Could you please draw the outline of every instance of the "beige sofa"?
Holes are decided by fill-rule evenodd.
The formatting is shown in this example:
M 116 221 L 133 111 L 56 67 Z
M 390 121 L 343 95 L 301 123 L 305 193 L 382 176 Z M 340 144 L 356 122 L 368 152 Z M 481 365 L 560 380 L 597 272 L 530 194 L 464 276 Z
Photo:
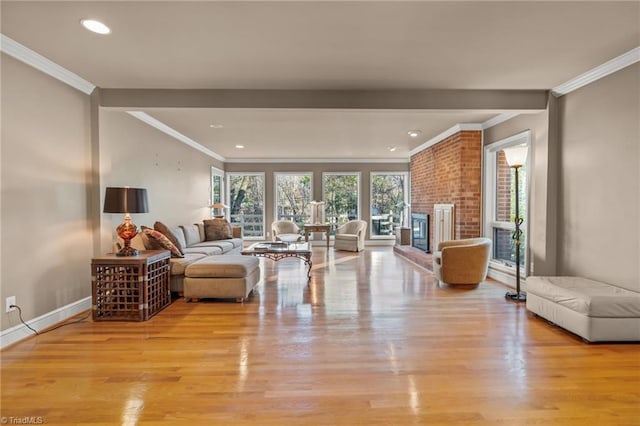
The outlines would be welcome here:
M 171 267 L 171 291 L 182 295 L 184 291 L 184 282 L 185 274 L 189 266 L 210 256 L 226 256 L 229 264 L 247 263 L 247 259 L 240 259 L 243 246 L 242 231 L 241 227 L 232 227 L 233 238 L 206 242 L 204 228 L 204 224 L 174 226 L 169 229 L 181 247 L 184 257 L 180 258 L 172 257 L 170 261 Z M 245 284 L 252 289 L 257 284 L 255 267 L 257 263 L 251 262 L 251 270 L 246 272 L 250 275 Z M 142 237 L 139 233 L 131 242 L 132 247 L 141 250 L 147 250 Z M 241 298 L 241 296 L 228 296 L 225 292 L 225 297 Z M 220 268 L 210 265 L 209 269 Z M 248 289 L 244 297 L 250 293 Z M 208 297 L 218 297 L 212 295 Z M 217 277 L 221 279 L 226 277 Z
M 492 243 L 490 239 L 486 238 L 467 238 L 469 239 L 452 240 L 439 243 L 437 251 L 433 253 L 433 272 L 439 281 L 451 285 L 476 285 L 485 280 L 487 275 Z

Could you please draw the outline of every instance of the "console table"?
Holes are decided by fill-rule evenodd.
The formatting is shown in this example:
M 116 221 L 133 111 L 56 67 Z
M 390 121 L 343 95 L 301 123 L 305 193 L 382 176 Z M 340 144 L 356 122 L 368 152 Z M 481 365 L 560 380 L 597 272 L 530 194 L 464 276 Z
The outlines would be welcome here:
M 170 304 L 171 300 L 169 279 L 170 275 L 170 252 L 166 250 L 150 250 L 141 252 L 136 256 L 118 256 L 111 254 L 96 257 L 92 259 L 92 312 L 94 321 L 145 321 Z
M 326 245 L 328 249 L 329 247 L 330 239 L 330 235 L 331 225 L 327 224 L 304 224 L 304 228 L 305 242 L 309 242 L 309 234 L 312 232 L 325 232 L 326 236 Z

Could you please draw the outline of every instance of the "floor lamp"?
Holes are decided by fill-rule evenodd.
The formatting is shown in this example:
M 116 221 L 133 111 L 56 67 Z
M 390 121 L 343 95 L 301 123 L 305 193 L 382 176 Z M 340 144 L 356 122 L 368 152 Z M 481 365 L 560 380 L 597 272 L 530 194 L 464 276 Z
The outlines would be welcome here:
M 505 154 L 508 165 L 515 170 L 515 216 L 514 220 L 515 228 L 512 237 L 515 241 L 516 285 L 516 292 L 507 292 L 504 296 L 508 299 L 516 301 L 526 301 L 526 294 L 520 292 L 520 240 L 522 232 L 521 227 L 523 220 L 519 214 L 519 182 L 518 177 L 519 169 L 525 164 L 527 156 L 528 148 L 526 145 L 518 145 L 503 150 Z

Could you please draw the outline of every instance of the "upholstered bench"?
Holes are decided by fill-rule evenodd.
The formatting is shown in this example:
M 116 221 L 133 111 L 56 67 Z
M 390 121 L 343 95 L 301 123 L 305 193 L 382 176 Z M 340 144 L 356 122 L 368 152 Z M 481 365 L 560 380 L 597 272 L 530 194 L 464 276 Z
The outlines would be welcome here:
M 197 301 L 201 298 L 218 298 L 225 299 L 232 298 L 241 303 L 253 290 L 260 278 L 259 260 L 254 257 L 231 255 L 224 256 L 207 256 L 187 266 L 185 270 L 184 287 L 184 296 L 186 301 Z
M 577 335 L 590 342 L 605 341 L 640 341 L 640 293 L 600 282 L 578 277 L 528 277 L 526 281 L 527 295 L 527 309 L 539 316 Z

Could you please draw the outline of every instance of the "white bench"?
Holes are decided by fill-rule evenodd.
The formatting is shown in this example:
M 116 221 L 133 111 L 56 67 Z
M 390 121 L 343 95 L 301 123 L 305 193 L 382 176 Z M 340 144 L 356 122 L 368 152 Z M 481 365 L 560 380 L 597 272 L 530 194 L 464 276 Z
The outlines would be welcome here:
M 527 277 L 526 283 L 527 291 L 527 309 L 539 316 L 577 335 L 590 342 L 605 341 L 640 341 L 640 293 L 617 287 L 609 284 L 578 277 Z

